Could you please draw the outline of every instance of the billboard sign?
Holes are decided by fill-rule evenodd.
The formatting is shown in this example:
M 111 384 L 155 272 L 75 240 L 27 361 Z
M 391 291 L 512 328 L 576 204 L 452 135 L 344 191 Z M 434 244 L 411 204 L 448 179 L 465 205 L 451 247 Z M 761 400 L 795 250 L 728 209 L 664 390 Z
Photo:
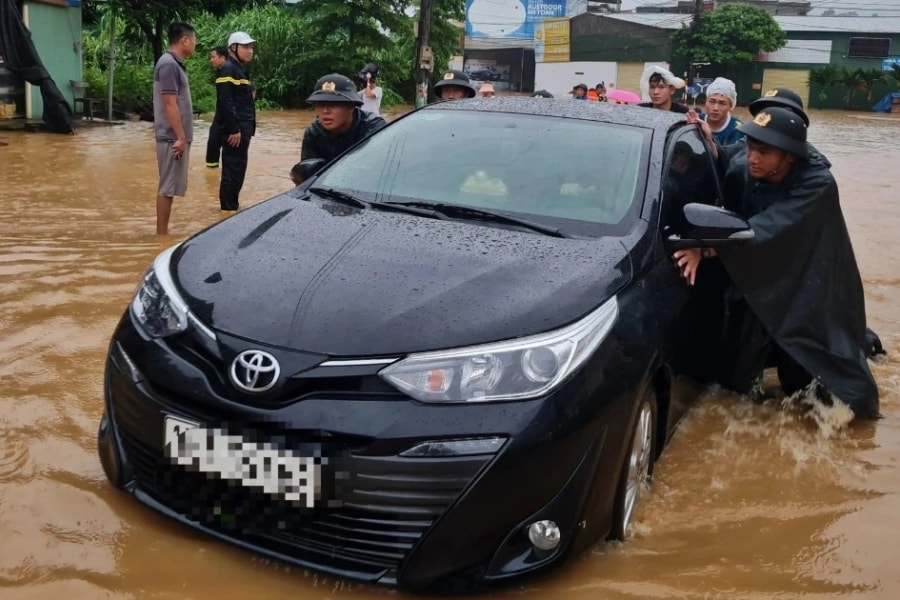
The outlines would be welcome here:
M 537 26 L 545 19 L 561 18 L 566 17 L 567 0 L 466 0 L 466 36 L 470 38 L 499 38 L 525 41 L 532 44 Z
M 552 19 L 545 19 L 536 25 L 534 42 L 535 62 L 539 63 L 546 62 L 570 62 L 570 22 L 568 18 L 554 18 Z

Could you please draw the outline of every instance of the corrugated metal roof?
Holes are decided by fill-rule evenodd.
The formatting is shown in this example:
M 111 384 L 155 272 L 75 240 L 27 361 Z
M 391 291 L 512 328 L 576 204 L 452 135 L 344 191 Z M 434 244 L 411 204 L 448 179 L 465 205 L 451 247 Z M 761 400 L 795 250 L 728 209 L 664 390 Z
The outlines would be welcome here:
M 900 34 L 900 17 L 844 17 L 774 16 L 775 20 L 785 32 L 822 32 Z M 679 29 L 685 24 L 689 24 L 693 16 L 682 14 L 619 14 L 602 15 L 604 17 L 644 25 L 666 29 Z
M 832 17 L 814 16 L 776 16 L 775 19 L 785 32 L 800 31 L 806 31 L 856 33 L 900 33 L 900 17 L 891 16 L 887 17 L 848 17 L 836 16 Z

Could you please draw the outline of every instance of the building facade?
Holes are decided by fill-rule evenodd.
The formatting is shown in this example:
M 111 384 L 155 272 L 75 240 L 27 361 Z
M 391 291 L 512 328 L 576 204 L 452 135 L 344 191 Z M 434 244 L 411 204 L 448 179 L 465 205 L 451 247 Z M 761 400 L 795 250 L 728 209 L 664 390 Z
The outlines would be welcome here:
M 80 90 L 71 82 L 80 82 L 83 76 L 82 63 L 82 39 L 81 0 L 17 0 L 16 5 L 24 23 L 31 33 L 31 39 L 43 64 L 70 106 L 74 106 L 74 99 Z M 43 101 L 38 88 L 21 80 L 6 69 L 4 65 L 0 65 L 0 104 L 15 107 L 8 116 L 24 117 L 30 119 L 42 119 Z

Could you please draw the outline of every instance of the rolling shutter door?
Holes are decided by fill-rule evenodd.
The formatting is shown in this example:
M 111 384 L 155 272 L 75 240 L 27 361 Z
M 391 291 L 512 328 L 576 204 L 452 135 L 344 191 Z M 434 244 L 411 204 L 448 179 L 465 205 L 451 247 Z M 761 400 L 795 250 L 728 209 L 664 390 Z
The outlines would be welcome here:
M 768 90 L 778 87 L 786 87 L 798 93 L 804 102 L 804 107 L 808 107 L 809 103 L 809 86 L 808 82 L 809 74 L 809 70 L 791 69 L 765 69 L 763 76 L 763 85 L 759 95 L 763 95 Z
M 628 63 L 630 62 L 619 62 L 617 65 L 617 78 L 615 82 L 615 88 L 622 89 L 634 92 L 640 95 L 640 79 L 646 64 L 642 62 Z

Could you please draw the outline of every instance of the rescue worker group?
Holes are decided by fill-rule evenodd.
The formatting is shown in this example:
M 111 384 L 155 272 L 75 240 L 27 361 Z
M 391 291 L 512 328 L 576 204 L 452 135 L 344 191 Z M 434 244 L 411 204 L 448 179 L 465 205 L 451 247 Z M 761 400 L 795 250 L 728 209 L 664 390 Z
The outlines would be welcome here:
M 678 250 L 672 257 L 687 285 L 717 289 L 714 296 L 727 299 L 719 307 L 729 325 L 724 359 L 709 379 L 741 394 L 753 395 L 765 367 L 775 367 L 785 396 L 803 393 L 827 405 L 838 399 L 851 407 L 854 417 L 870 419 L 879 417 L 878 389 L 867 360 L 884 353 L 877 335 L 867 328 L 862 284 L 828 159 L 806 140 L 810 122 L 799 94 L 785 87 L 769 90 L 748 105 L 752 120 L 745 123 L 730 113 L 738 103 L 735 83 L 719 76 L 706 89 L 705 112 L 700 113 L 673 99 L 686 83 L 662 65 L 648 65 L 639 81 L 645 102 L 637 94 L 619 89 L 608 91 L 602 82 L 592 90 L 579 83 L 570 93 L 572 101 L 591 99 L 681 113 L 704 136 L 723 179 L 726 208 L 747 219 L 755 235 L 748 244 L 717 250 L 711 248 Z M 249 146 L 256 129 L 255 93 L 247 68 L 254 55 L 256 42 L 247 32 L 231 33 L 226 45 L 210 50 L 210 61 L 216 72 L 216 109 L 207 144 L 206 166 L 221 169 L 219 197 L 221 211 L 237 211 L 247 167 Z M 189 23 L 171 23 L 168 32 L 169 47 L 155 66 L 153 93 L 159 184 L 157 196 L 157 234 L 167 234 L 173 198 L 185 195 L 190 147 L 193 140 L 193 111 L 184 60 L 196 52 L 196 32 Z M 303 135 L 300 159 L 289 176 L 297 186 L 309 175 L 304 168 L 312 158 L 327 162 L 387 124 L 379 112 L 383 95 L 376 64 L 365 64 L 355 79 L 334 72 L 320 77 L 307 100 L 314 108 L 316 118 Z M 490 82 L 477 89 L 465 71 L 448 70 L 432 88 L 441 101 L 496 96 Z M 828 285 L 839 274 L 842 285 Z M 534 97 L 553 97 L 542 89 Z

